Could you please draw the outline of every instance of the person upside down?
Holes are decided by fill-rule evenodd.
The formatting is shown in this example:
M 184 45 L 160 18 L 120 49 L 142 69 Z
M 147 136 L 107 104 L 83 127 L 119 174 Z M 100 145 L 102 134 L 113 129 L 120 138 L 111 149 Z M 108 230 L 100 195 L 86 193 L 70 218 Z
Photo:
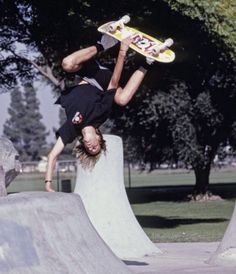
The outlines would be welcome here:
M 49 192 L 53 192 L 52 182 L 53 174 L 57 159 L 66 145 L 72 142 L 79 136 L 80 143 L 76 148 L 76 154 L 82 165 L 86 167 L 93 166 L 101 155 L 101 152 L 106 150 L 105 142 L 99 128 L 107 119 L 114 103 L 123 106 L 127 105 L 138 89 L 146 74 L 148 69 L 152 62 L 149 58 L 144 64 L 134 71 L 124 88 L 120 87 L 119 83 L 125 60 L 126 55 L 133 38 L 128 37 L 121 42 L 116 64 L 112 74 L 110 70 L 98 63 L 93 57 L 102 51 L 114 46 L 118 41 L 104 34 L 99 42 L 95 45 L 77 51 L 64 58 L 62 62 L 62 67 L 66 72 L 73 73 L 79 72 L 79 80 L 77 85 L 62 92 L 56 103 L 60 104 L 65 110 L 66 116 L 66 120 L 56 133 L 57 140 L 54 146 L 48 156 L 48 162 L 45 177 L 45 190 Z

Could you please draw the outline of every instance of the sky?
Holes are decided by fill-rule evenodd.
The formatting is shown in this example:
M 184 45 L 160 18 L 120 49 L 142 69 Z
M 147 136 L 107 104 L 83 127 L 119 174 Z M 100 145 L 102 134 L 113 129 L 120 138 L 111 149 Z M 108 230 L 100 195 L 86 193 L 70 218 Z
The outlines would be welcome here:
M 59 108 L 60 106 L 54 104 L 55 100 L 56 100 L 51 91 L 49 86 L 48 86 L 43 83 L 36 83 L 35 86 L 37 90 L 37 96 L 40 102 L 40 112 L 43 117 L 42 121 L 46 127 L 50 134 L 47 139 L 47 142 L 50 143 L 55 141 L 55 137 L 53 131 L 52 132 L 53 127 L 58 129 L 59 121 L 58 117 L 59 115 Z M 10 103 L 10 92 L 7 93 L 1 94 L 0 95 L 0 109 L 1 113 L 0 118 L 0 137 L 3 133 L 3 125 L 5 122 L 7 118 L 9 118 L 8 112 L 8 108 Z

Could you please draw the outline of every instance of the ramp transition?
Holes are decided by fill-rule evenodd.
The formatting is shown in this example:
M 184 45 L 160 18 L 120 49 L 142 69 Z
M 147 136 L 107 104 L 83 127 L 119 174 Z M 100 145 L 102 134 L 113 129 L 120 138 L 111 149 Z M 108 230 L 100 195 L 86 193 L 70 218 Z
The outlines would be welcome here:
M 50 274 L 54 273 L 61 274 L 129 274 L 131 273 L 123 262 L 118 259 L 99 236 L 89 220 L 79 195 L 75 194 L 38 192 L 29 192 L 27 193 L 14 194 L 0 198 L 0 273 L 23 274 Z
M 104 135 L 107 146 L 107 151 L 105 155 L 103 154 L 96 165 L 92 170 L 83 169 L 79 162 L 77 167 L 77 179 L 74 192 L 79 194 L 84 204 L 86 210 L 91 221 L 101 237 L 118 257 L 125 259 L 143 257 L 149 255 L 153 255 L 161 252 L 149 239 L 137 221 L 132 210 L 126 194 L 124 183 L 123 154 L 123 147 L 122 140 L 120 137 L 112 135 Z

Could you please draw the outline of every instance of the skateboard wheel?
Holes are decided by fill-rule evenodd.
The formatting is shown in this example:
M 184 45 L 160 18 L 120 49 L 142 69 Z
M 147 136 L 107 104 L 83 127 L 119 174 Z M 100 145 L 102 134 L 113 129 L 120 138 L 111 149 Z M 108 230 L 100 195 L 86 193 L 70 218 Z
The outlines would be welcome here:
M 174 42 L 173 39 L 169 38 L 166 40 L 165 39 L 164 45 L 167 47 L 171 47 L 172 46 Z
M 165 51 L 168 48 L 173 45 L 174 42 L 173 39 L 169 38 L 167 39 L 166 39 L 164 43 L 160 45 L 153 48 L 152 51 L 155 56 L 156 56 L 160 53 Z
M 125 24 L 129 23 L 131 19 L 130 16 L 126 15 L 124 16 L 119 20 L 123 20 L 121 21 Z
M 127 15 L 124 16 L 120 19 L 109 26 L 109 30 L 110 32 L 114 32 L 116 31 L 118 27 L 122 27 L 130 21 L 130 17 Z
M 109 31 L 112 32 L 116 31 L 116 29 L 117 29 L 119 25 L 116 24 L 118 23 L 114 23 L 109 26 Z
M 157 56 L 160 52 L 160 46 L 156 46 L 152 48 L 151 51 L 151 52 L 153 56 Z

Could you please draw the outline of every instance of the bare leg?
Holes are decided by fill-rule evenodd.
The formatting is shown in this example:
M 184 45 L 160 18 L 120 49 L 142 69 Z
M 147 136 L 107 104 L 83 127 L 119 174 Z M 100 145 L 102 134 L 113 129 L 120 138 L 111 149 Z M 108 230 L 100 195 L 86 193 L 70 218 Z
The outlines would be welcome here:
M 138 89 L 145 76 L 147 72 L 147 70 L 142 67 L 141 67 L 133 73 L 126 85 L 123 89 L 120 86 L 117 90 L 114 98 L 116 103 L 121 106 L 124 106 L 129 103 L 129 102 L 132 98 Z
M 87 48 L 81 49 L 71 54 L 63 59 L 62 64 L 63 69 L 68 72 L 74 72 L 78 71 L 81 67 L 81 64 L 90 59 L 97 54 L 97 50 L 96 46 L 92 46 Z

